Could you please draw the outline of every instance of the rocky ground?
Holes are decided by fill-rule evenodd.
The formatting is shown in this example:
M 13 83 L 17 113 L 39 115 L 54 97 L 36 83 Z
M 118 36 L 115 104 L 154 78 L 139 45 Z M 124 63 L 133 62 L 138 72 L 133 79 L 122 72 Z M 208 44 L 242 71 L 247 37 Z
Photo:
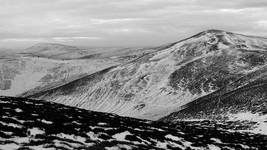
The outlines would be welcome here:
M 86 110 L 45 101 L 20 98 L 4 97 L 0 97 L 0 149 L 89 149 L 106 149 L 108 150 L 117 149 L 204 149 L 267 149 L 267 137 L 266 135 L 228 131 L 224 128 L 232 126 L 227 125 L 217 124 L 215 122 L 205 121 L 178 122 L 175 124 L 168 124 L 161 122 L 154 122 L 150 121 L 117 116 L 118 115 L 90 111 Z

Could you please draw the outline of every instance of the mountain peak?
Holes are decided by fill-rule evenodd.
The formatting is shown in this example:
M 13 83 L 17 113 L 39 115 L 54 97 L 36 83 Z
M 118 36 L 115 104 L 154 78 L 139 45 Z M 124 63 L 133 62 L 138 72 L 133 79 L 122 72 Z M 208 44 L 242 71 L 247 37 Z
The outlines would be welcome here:
M 211 33 L 222 33 L 226 32 L 226 31 L 218 29 L 208 29 L 202 32 Z
M 220 36 L 224 35 L 223 36 L 227 35 L 231 35 L 229 36 L 234 35 L 236 35 L 234 33 L 222 30 L 216 29 L 209 29 L 205 30 L 193 36 L 194 37 L 206 36 L 213 35 L 217 36 L 218 35 L 222 35 Z
M 192 43 L 197 44 L 199 45 L 201 42 L 206 43 L 209 45 L 219 46 L 219 49 L 223 49 L 231 47 L 233 48 L 234 47 L 238 49 L 251 49 L 249 50 L 256 49 L 261 49 L 265 50 L 266 49 L 266 45 L 267 39 L 263 37 L 259 37 L 247 35 L 240 34 L 222 30 L 216 29 L 208 29 L 190 37 L 186 39 L 180 41 L 176 43 L 179 43 L 185 41 Z

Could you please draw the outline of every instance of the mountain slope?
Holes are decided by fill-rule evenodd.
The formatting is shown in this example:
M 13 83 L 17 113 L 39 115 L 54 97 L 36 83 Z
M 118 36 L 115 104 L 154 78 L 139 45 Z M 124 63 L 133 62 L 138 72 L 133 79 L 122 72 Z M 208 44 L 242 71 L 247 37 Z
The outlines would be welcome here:
M 95 48 L 81 49 L 71 46 L 59 44 L 41 43 L 24 50 L 24 53 L 6 52 L 0 54 L 0 95 L 13 96 L 21 94 L 25 92 L 32 92 L 43 91 L 55 87 L 63 85 L 74 80 L 96 72 L 109 67 L 125 63 L 152 51 L 156 51 L 152 48 L 145 48 L 141 49 L 137 48 L 130 48 L 126 49 L 116 48 Z
M 56 149 L 107 149 L 130 149 L 134 150 L 147 149 L 206 149 L 257 149 L 265 149 L 267 137 L 263 135 L 255 134 L 231 132 L 217 129 L 213 127 L 205 127 L 198 124 L 189 124 L 185 122 L 181 122 L 176 126 L 172 124 L 167 124 L 160 122 L 155 122 L 130 118 L 122 117 L 116 115 L 89 111 L 40 100 L 39 101 L 20 98 L 4 97 L 0 97 L 0 149 L 47 149 L 51 150 Z
M 37 88 L 41 90 L 45 89 L 49 87 L 53 87 L 56 85 L 61 85 L 71 81 L 87 74 L 93 73 L 110 66 L 120 64 L 111 60 L 97 59 L 70 60 L 53 60 L 45 58 L 39 57 L 41 58 L 33 57 L 25 57 L 20 55 L 18 56 L 13 56 L 8 58 L 4 58 L 0 59 L 0 95 L 14 96 L 28 91 L 32 89 L 36 89 Z
M 263 38 L 246 36 L 218 30 L 207 30 L 184 40 L 167 45 L 133 60 L 129 63 L 123 64 L 104 72 L 100 72 L 95 75 L 90 75 L 62 86 L 45 91 L 34 93 L 27 93 L 22 96 L 37 99 L 43 99 L 86 109 L 104 112 L 110 112 L 126 116 L 156 120 L 173 112 L 180 110 L 182 106 L 192 101 L 216 91 L 262 68 L 266 65 L 267 53 L 267 39 Z M 241 86 L 248 84 L 250 80 L 242 80 Z
M 172 123 L 178 122 L 181 120 L 204 120 L 202 119 L 215 120 L 220 122 L 229 121 L 239 121 L 245 124 L 253 123 L 254 132 L 260 133 L 267 134 L 267 107 L 267 82 L 266 78 L 261 78 L 246 85 L 228 92 L 225 88 L 218 91 L 208 95 L 195 100 L 185 105 L 180 110 L 160 119 L 162 121 Z

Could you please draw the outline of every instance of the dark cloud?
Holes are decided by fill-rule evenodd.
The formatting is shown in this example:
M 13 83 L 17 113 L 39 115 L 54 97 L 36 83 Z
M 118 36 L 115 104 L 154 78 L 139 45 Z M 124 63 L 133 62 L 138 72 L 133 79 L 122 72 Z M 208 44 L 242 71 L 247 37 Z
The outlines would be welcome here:
M 267 36 L 267 0 L 261 0 L 254 1 L 250 0 L 190 0 L 99 0 L 95 1 L 81 0 L 1 0 L 0 10 L 0 47 L 13 45 L 25 47 L 38 42 L 57 42 L 75 45 L 98 46 L 132 46 L 159 45 L 163 43 L 175 41 L 206 29 L 214 28 L 255 35 Z

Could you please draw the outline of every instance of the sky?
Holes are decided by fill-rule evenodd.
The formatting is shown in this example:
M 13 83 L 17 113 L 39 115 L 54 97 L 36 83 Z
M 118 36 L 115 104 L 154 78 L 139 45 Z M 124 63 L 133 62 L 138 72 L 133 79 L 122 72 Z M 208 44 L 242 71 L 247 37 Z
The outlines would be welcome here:
M 174 42 L 208 29 L 219 29 L 238 33 L 261 36 L 267 37 L 267 0 L 0 0 L 0 48 L 25 48 L 35 44 L 44 42 L 59 43 L 79 46 L 98 47 L 131 47 L 154 46 Z

